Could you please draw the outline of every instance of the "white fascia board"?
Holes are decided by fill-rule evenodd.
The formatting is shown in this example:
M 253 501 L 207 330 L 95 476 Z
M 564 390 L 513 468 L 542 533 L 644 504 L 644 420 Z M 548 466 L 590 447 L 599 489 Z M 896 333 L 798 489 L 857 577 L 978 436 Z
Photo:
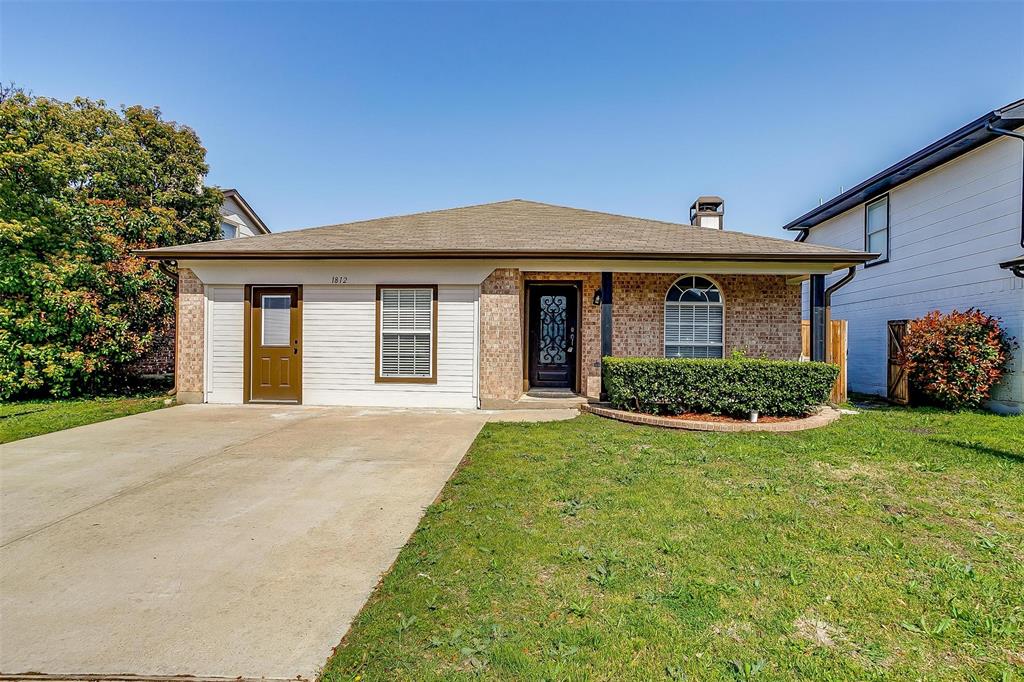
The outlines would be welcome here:
M 179 267 L 191 269 L 205 284 L 419 284 L 430 283 L 478 285 L 496 268 L 515 268 L 525 272 L 597 272 L 727 274 L 772 274 L 803 278 L 811 274 L 827 274 L 848 267 L 848 263 L 688 261 L 561 260 L 545 259 L 444 259 L 348 260 L 194 260 L 180 259 Z

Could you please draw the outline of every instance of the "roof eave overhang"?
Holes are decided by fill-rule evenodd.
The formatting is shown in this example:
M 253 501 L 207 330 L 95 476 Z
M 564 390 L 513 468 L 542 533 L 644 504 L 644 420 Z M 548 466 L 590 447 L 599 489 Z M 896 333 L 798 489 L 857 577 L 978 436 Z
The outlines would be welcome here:
M 943 164 L 999 137 L 997 133 L 988 130 L 987 126 L 1003 122 L 1002 128 L 1015 129 L 1024 124 L 1024 99 L 1001 109 L 990 112 L 895 164 L 785 225 L 783 229 L 794 231 L 804 231 L 843 213 Z
M 155 260 L 234 260 L 257 261 L 280 260 L 399 260 L 444 259 L 464 260 L 469 259 L 537 259 L 663 261 L 779 262 L 798 262 L 831 263 L 846 267 L 876 259 L 878 254 L 856 252 L 835 254 L 754 254 L 664 253 L 660 252 L 648 253 L 600 251 L 573 252 L 557 251 L 548 252 L 530 251 L 345 251 L 304 250 L 258 252 L 234 251 L 179 251 L 155 249 L 136 251 L 136 255 Z

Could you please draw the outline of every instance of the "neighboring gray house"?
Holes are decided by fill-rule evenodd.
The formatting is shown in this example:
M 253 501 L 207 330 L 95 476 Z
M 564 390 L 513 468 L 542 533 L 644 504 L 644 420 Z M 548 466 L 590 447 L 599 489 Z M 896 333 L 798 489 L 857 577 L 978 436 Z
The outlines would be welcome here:
M 975 308 L 1001 318 L 1007 331 L 1024 347 L 1024 231 L 1022 201 L 1024 178 L 1024 99 L 988 113 L 789 223 L 784 229 L 800 231 L 796 241 L 879 253 L 880 257 L 857 268 L 855 278 L 832 295 L 831 318 L 849 320 L 848 383 L 850 390 L 881 395 L 889 392 L 889 356 L 898 339 L 899 321 L 917 318 L 930 311 Z M 1024 359 L 1019 348 L 1009 371 L 992 394 L 991 409 L 1017 414 L 1024 410 Z M 828 277 L 828 285 L 840 278 L 836 275 Z
M 270 230 L 236 189 L 223 189 L 224 201 L 220 209 L 221 219 L 221 231 L 223 239 L 230 239 L 240 237 L 247 237 L 270 233 Z

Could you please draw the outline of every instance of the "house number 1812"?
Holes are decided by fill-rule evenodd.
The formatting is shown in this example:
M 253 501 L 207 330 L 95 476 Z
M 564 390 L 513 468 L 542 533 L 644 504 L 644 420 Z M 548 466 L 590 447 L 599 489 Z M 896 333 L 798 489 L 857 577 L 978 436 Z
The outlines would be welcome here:
M 331 284 L 346 284 L 348 280 L 348 277 L 343 275 L 337 275 L 331 277 Z

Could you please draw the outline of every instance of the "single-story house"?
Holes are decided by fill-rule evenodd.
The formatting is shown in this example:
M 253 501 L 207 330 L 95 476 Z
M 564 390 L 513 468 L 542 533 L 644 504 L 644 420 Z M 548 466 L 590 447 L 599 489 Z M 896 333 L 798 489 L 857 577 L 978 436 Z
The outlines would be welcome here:
M 986 405 L 993 410 L 1017 415 L 1024 410 L 1024 262 L 1024 99 L 982 115 L 783 226 L 797 233 L 797 242 L 846 248 L 860 248 L 880 254 L 857 270 L 857 277 L 832 298 L 832 316 L 849 321 L 848 385 L 853 391 L 883 395 L 899 403 L 910 398 L 907 378 L 898 361 L 901 341 L 908 320 L 922 317 L 930 311 L 976 308 L 999 318 L 1008 334 L 1019 342 L 1011 362 Z
M 530 391 L 599 397 L 602 356 L 728 357 L 736 350 L 749 356 L 797 360 L 801 353 L 801 284 L 872 259 L 874 254 L 723 230 L 722 201 L 710 196 L 695 204 L 690 216 L 700 227 L 517 200 L 145 251 L 145 257 L 175 262 L 179 279 L 177 387 L 180 401 L 220 403 L 286 402 L 322 405 L 403 406 L 463 408 L 512 406 Z M 824 359 L 824 300 L 813 301 L 818 342 L 812 343 L 815 359 Z

